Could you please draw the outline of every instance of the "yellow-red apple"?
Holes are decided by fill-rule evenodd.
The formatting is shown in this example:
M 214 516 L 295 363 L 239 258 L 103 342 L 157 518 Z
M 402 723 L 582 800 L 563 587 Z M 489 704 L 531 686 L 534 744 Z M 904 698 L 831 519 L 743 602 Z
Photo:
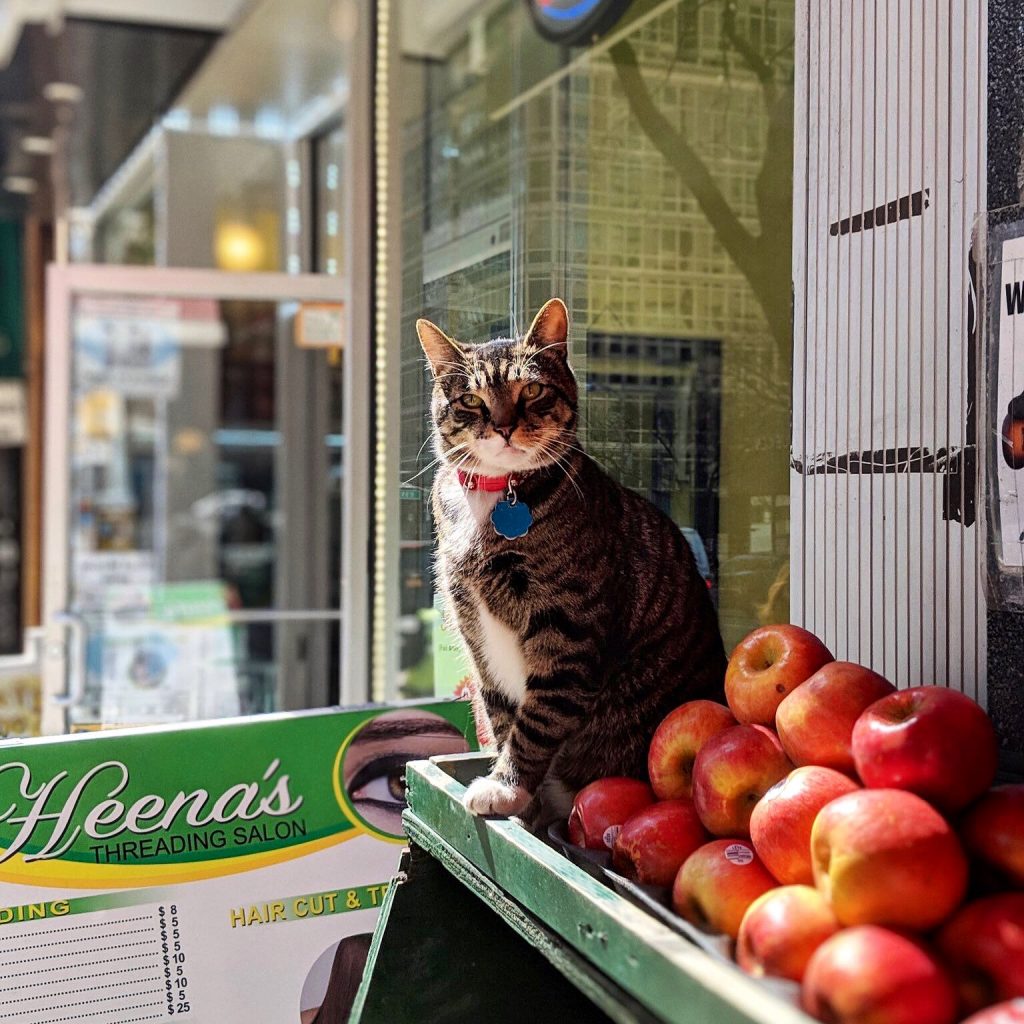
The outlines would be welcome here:
M 666 887 L 671 886 L 679 869 L 688 856 L 710 839 L 690 800 L 679 799 L 659 802 L 642 809 L 626 820 L 614 843 L 612 854 L 614 867 L 622 873 L 642 883 Z
M 569 841 L 576 846 L 605 851 L 611 850 L 618 833 L 625 821 L 642 808 L 654 803 L 654 794 L 645 782 L 632 778 L 614 776 L 596 780 L 583 788 L 576 795 L 568 822 Z
M 835 661 L 825 665 L 783 699 L 776 712 L 775 727 L 783 747 L 792 762 L 798 766 L 814 764 L 835 769 L 852 776 L 856 773 L 851 743 L 854 725 L 861 714 L 870 704 L 895 691 L 895 687 L 880 675 L 865 667 L 844 661 Z
M 797 768 L 765 793 L 754 807 L 749 823 L 751 840 L 760 859 L 780 883 L 812 885 L 811 830 L 819 811 L 834 799 L 861 788 L 847 776 L 833 769 L 811 765 Z
M 960 833 L 968 852 L 979 860 L 998 869 L 1014 887 L 1024 888 L 1024 784 L 1008 784 L 994 787 L 981 797 L 968 811 L 961 825 Z
M 833 656 L 821 641 L 810 632 L 795 625 L 782 624 L 765 626 L 754 630 L 737 645 L 730 658 L 725 677 L 725 693 L 728 704 L 739 723 L 753 723 L 771 726 L 774 722 L 776 711 L 781 701 L 825 664 L 833 660 Z
M 662 800 L 691 797 L 693 765 L 697 754 L 706 741 L 723 730 L 738 724 L 727 707 L 713 701 L 701 699 L 688 702 L 670 712 L 655 731 L 650 744 L 648 758 L 648 772 L 652 788 L 656 796 Z
M 749 837 L 749 820 L 755 804 L 772 786 L 793 769 L 774 732 L 760 725 L 738 725 L 722 731 L 707 741 L 697 755 L 693 775 L 693 801 L 701 820 L 713 835 Z
M 949 966 L 959 991 L 962 1005 L 966 1011 L 976 1011 L 994 1002 L 1024 997 L 1024 891 L 988 896 L 965 905 L 942 927 L 937 939 L 937 945 Z
M 967 882 L 967 861 L 956 835 L 939 812 L 918 796 L 900 789 L 858 790 L 833 800 L 821 810 L 812 827 L 811 850 L 815 884 L 830 901 L 840 922 L 845 925 L 876 924 L 927 931 L 945 920 L 963 900 Z
M 874 788 L 898 788 L 915 792 L 948 814 L 960 810 L 991 786 L 997 767 L 997 740 L 994 727 L 983 709 L 963 693 L 936 686 L 922 686 L 892 693 L 869 706 L 858 719 L 853 730 L 852 747 L 857 772 L 866 786 Z
M 804 976 L 801 1001 L 805 1010 L 818 1019 L 833 1024 L 953 1024 L 957 1015 L 956 995 L 952 984 L 936 957 L 922 944 L 914 939 L 885 928 L 868 925 L 844 930 L 825 941 L 812 955 Z
M 775 880 L 757 858 L 750 844 L 736 840 L 722 839 L 705 844 L 687 858 L 676 877 L 672 892 L 672 905 L 676 913 L 704 930 L 723 933 L 735 939 L 745 911 L 760 895 L 777 886 Z
M 818 890 L 806 885 L 788 885 L 766 892 L 752 903 L 742 919 L 737 939 L 736 959 L 742 969 L 756 977 L 770 975 L 801 981 L 812 953 L 827 939 L 840 930 L 840 926 L 829 904 Z
M 991 1006 L 968 1018 L 961 1024 L 1024 1024 L 1024 999 L 1015 999 Z

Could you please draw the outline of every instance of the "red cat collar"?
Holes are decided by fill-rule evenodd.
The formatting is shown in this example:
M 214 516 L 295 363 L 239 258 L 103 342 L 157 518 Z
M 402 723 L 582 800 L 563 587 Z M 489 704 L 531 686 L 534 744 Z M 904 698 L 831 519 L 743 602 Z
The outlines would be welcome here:
M 508 490 L 513 478 L 509 475 L 499 477 L 479 475 L 458 470 L 457 474 L 460 485 L 469 490 L 474 489 L 487 492 L 504 492 Z

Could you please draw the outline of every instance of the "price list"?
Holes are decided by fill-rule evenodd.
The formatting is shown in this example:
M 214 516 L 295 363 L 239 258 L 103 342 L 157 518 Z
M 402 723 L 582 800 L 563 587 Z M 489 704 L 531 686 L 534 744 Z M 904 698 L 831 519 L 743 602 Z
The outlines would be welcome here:
M 189 959 L 181 915 L 175 903 L 69 916 L 66 924 L 56 918 L 14 923 L 0 928 L 0 1016 L 5 1024 L 135 1024 L 180 1016 L 191 1022 L 189 995 Z

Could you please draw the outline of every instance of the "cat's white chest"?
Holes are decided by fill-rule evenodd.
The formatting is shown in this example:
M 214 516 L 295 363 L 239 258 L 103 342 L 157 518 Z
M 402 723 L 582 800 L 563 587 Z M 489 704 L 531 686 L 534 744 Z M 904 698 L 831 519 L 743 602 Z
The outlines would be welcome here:
M 483 653 L 491 681 L 517 706 L 522 703 L 526 690 L 526 667 L 519 639 L 506 625 L 495 618 L 481 601 L 478 611 Z
M 449 539 L 452 551 L 458 555 L 465 555 L 478 546 L 482 530 L 493 531 L 493 526 L 489 518 L 495 506 L 503 497 L 502 492 L 464 489 L 453 479 L 442 492 L 451 525 Z
M 490 521 L 491 514 L 498 501 L 502 500 L 504 496 L 502 492 L 487 491 L 475 489 L 465 492 L 467 503 L 474 520 L 478 527 L 485 526 L 491 526 Z

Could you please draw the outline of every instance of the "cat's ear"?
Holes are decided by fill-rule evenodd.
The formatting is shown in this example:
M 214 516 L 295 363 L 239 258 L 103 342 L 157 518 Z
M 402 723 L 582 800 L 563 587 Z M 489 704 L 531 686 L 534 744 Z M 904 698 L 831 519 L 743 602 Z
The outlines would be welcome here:
M 568 358 L 568 341 L 569 319 L 567 308 L 560 298 L 549 299 L 536 315 L 525 339 L 566 362 Z
M 435 377 L 450 371 L 453 367 L 462 365 L 465 360 L 465 354 L 458 342 L 448 336 L 435 325 L 426 319 L 419 319 L 416 323 L 418 338 Z

